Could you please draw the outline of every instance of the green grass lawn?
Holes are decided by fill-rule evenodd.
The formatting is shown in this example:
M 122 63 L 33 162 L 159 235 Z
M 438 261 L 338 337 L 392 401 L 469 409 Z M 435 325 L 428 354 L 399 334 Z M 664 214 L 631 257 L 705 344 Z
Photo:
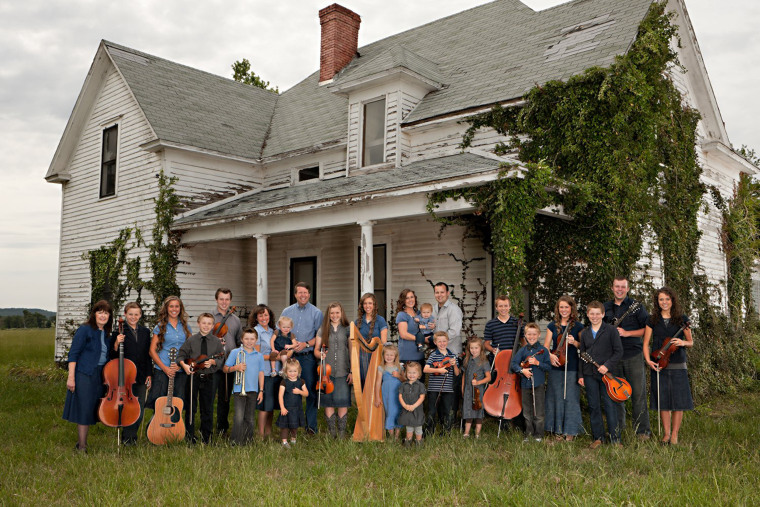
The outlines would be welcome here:
M 625 448 L 588 450 L 588 437 L 569 444 L 523 444 L 521 434 L 505 432 L 497 440 L 495 420 L 487 421 L 481 439 L 464 441 L 457 435 L 430 438 L 421 449 L 405 449 L 394 443 L 334 442 L 323 434 L 309 438 L 300 433 L 298 447 L 286 452 L 275 442 L 258 442 L 241 449 L 226 445 L 154 447 L 142 435 L 139 446 L 116 452 L 116 430 L 98 424 L 91 430 L 88 455 L 75 454 L 76 426 L 61 419 L 65 390 L 65 372 L 53 366 L 53 330 L 0 331 L 0 500 L 1 505 L 56 504 L 270 504 L 496 504 L 518 505 L 563 504 L 731 505 L 758 504 L 760 465 L 758 422 L 760 418 L 760 394 L 754 391 L 733 399 L 719 399 L 686 414 L 679 447 L 663 447 L 653 442 L 638 443 L 627 434 Z

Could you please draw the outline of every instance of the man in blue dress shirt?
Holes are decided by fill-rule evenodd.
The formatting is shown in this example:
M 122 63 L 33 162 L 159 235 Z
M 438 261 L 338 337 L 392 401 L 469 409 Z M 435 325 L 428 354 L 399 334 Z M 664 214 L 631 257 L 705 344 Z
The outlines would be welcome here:
M 300 363 L 302 370 L 302 378 L 306 383 L 309 394 L 306 401 L 306 410 L 307 434 L 317 434 L 317 394 L 315 389 L 317 380 L 316 365 L 316 357 L 312 354 L 317 335 L 322 324 L 323 316 L 322 312 L 309 302 L 310 298 L 310 288 L 306 283 L 300 282 L 293 287 L 297 303 L 285 308 L 281 315 L 291 318 L 294 322 L 292 331 L 298 343 L 294 350 L 294 356 Z

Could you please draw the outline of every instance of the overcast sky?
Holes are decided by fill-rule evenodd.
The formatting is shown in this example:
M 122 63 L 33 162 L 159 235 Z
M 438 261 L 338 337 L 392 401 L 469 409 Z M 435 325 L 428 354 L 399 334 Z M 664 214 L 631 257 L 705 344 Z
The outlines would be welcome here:
M 225 77 L 231 77 L 230 63 L 248 57 L 255 72 L 284 91 L 319 67 L 319 36 L 318 10 L 330 4 L 330 0 L 281 0 L 276 2 L 205 0 L 190 2 L 177 0 L 116 2 L 88 0 L 0 0 L 0 167 L 2 171 L 2 191 L 0 199 L 0 307 L 38 307 L 55 310 L 61 198 L 60 185 L 46 183 L 43 179 L 102 38 Z M 754 126 L 760 115 L 760 106 L 756 94 L 760 63 L 760 2 L 749 0 L 718 2 L 714 0 L 685 0 L 731 142 L 737 147 L 745 144 L 760 150 L 760 130 Z M 486 2 L 479 0 L 343 0 L 339 2 L 362 16 L 359 46 Z M 524 0 L 537 11 L 563 2 L 557 0 Z

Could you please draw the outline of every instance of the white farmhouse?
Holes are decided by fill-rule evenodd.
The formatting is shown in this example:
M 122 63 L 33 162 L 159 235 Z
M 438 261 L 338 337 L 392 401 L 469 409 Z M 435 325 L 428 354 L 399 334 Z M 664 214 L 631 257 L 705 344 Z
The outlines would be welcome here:
M 386 304 L 407 287 L 415 290 L 422 301 L 432 301 L 432 291 L 424 277 L 459 285 L 462 267 L 446 253 L 487 259 L 473 265 L 469 277 L 490 282 L 492 263 L 476 240 L 462 241 L 462 230 L 451 226 L 439 239 L 438 226 L 425 211 L 429 192 L 495 180 L 501 160 L 489 150 L 501 139 L 493 132 L 480 132 L 466 153 L 458 148 L 465 127 L 460 120 L 498 104 L 513 104 L 536 83 L 567 78 L 593 65 L 606 66 L 629 49 L 652 0 L 577 0 L 537 13 L 517 0 L 498 0 L 357 48 L 360 16 L 335 3 L 318 12 L 322 32 L 320 69 L 280 95 L 225 79 L 103 40 L 100 45 L 45 179 L 61 185 L 63 198 L 58 292 L 58 337 L 65 338 L 64 320 L 81 320 L 90 296 L 89 267 L 81 254 L 112 241 L 122 228 L 135 225 L 147 234 L 153 224 L 158 172 L 177 177 L 178 194 L 192 202 L 192 209 L 177 217 L 174 227 L 182 233 L 182 259 L 188 262 L 178 280 L 191 317 L 212 308 L 215 288 L 231 287 L 234 304 L 250 306 L 264 301 L 278 312 L 290 302 L 292 284 L 303 279 L 314 286 L 312 301 L 321 307 L 334 300 L 342 301 L 351 317 L 361 292 L 372 291 Z M 678 53 L 688 72 L 673 75 L 685 100 L 701 112 L 698 151 L 704 179 L 729 197 L 740 173 L 756 170 L 732 151 L 683 0 L 670 0 L 683 44 Z M 713 283 L 726 280 L 726 267 L 719 240 L 720 213 L 712 207 L 698 219 L 703 233 L 699 260 Z M 448 202 L 449 213 L 468 212 L 467 203 Z M 489 316 L 492 294 L 488 295 L 483 317 Z M 137 247 L 132 253 L 146 258 L 146 250 Z M 656 263 L 651 276 L 661 278 Z

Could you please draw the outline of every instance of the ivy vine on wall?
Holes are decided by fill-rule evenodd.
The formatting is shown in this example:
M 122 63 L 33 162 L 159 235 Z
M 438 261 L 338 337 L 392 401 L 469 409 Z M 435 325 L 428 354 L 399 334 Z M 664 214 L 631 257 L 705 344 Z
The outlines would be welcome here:
M 528 171 L 521 181 L 504 171 L 496 181 L 474 188 L 464 188 L 431 194 L 428 209 L 441 223 L 464 223 L 482 235 L 484 245 L 493 255 L 495 268 L 494 293 L 508 293 L 516 303 L 523 288 L 530 294 L 530 318 L 551 320 L 555 302 L 562 294 L 572 294 L 582 306 L 596 299 L 608 299 L 612 279 L 620 274 L 632 280 L 636 297 L 651 306 L 652 281 L 646 278 L 647 259 L 659 253 L 665 282 L 680 295 L 685 310 L 699 321 L 695 349 L 689 358 L 696 373 L 695 395 L 729 391 L 742 385 L 754 372 L 746 352 L 757 348 L 756 330 L 739 335 L 730 332 L 725 319 L 712 305 L 716 292 L 699 268 L 697 253 L 701 235 L 696 216 L 707 203 L 696 152 L 699 113 L 685 104 L 671 77 L 682 71 L 675 49 L 680 44 L 672 13 L 665 12 L 665 3 L 654 3 L 639 28 L 636 40 L 626 54 L 618 57 L 608 68 L 593 67 L 565 81 L 553 81 L 534 87 L 524 96 L 521 105 L 507 108 L 496 106 L 489 111 L 469 118 L 461 148 L 469 147 L 478 129 L 490 127 L 510 140 L 496 147 L 496 153 L 515 152 Z M 725 235 L 749 254 L 753 233 L 739 208 L 737 193 L 736 207 L 726 215 Z M 746 308 L 749 258 L 730 255 L 736 286 L 729 291 Z M 445 199 L 463 198 L 474 204 L 475 214 L 457 218 L 436 215 L 436 206 Z M 548 204 L 561 205 L 569 219 L 565 220 L 535 212 Z M 730 363 L 732 367 L 718 383 L 709 372 Z M 546 193 L 547 185 L 558 190 Z
M 128 297 L 133 297 L 138 303 L 142 303 L 142 292 L 145 287 L 150 291 L 154 302 L 153 315 L 157 315 L 161 303 L 169 295 L 180 295 L 180 287 L 176 284 L 177 268 L 179 264 L 180 235 L 170 229 L 174 217 L 182 204 L 174 189 L 175 177 L 167 177 L 162 171 L 157 175 L 158 183 L 158 193 L 154 201 L 155 220 L 152 231 L 152 242 L 148 247 L 148 266 L 153 277 L 149 280 L 145 281 L 140 278 L 142 263 L 140 256 L 130 258 L 129 253 L 133 248 L 145 245 L 138 226 L 122 229 L 113 241 L 96 249 L 88 251 L 83 257 L 89 261 L 91 289 L 90 308 L 92 304 L 101 299 L 109 301 L 116 310 L 121 309 Z

